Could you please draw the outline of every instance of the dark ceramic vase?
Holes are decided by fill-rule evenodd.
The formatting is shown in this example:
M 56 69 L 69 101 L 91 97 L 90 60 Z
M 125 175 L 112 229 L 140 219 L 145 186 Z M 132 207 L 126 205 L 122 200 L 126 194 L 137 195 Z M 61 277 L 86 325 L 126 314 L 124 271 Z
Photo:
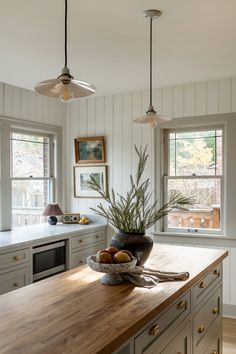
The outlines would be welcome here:
M 121 250 L 122 249 L 131 251 L 133 255 L 137 258 L 137 265 L 144 265 L 150 254 L 153 247 L 153 242 L 152 238 L 143 234 L 139 234 L 127 233 L 120 231 L 114 235 L 111 240 L 111 246 L 117 247 L 117 248 Z

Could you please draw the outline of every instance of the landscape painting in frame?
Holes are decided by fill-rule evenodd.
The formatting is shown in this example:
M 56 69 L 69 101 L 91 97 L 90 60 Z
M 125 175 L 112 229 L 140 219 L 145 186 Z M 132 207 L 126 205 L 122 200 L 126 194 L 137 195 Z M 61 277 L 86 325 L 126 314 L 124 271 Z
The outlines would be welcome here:
M 88 184 L 91 175 L 97 180 L 99 184 L 107 190 L 107 173 L 106 166 L 96 165 L 98 166 L 74 166 L 74 196 L 76 197 L 80 197 L 101 198 L 100 194 L 97 192 L 91 189 Z
M 104 163 L 105 161 L 105 146 L 104 137 L 88 137 L 86 138 L 76 138 L 75 141 L 75 157 L 76 163 L 81 164 L 86 163 Z

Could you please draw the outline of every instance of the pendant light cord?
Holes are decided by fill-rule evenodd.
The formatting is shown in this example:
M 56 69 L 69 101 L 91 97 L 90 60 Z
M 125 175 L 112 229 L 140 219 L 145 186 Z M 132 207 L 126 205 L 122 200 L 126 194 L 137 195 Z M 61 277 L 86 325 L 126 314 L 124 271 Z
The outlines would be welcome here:
M 152 106 L 152 23 L 153 19 L 151 16 L 150 21 L 150 106 Z
M 67 0 L 65 0 L 65 44 L 64 42 L 65 46 L 65 65 L 63 66 L 67 67 Z

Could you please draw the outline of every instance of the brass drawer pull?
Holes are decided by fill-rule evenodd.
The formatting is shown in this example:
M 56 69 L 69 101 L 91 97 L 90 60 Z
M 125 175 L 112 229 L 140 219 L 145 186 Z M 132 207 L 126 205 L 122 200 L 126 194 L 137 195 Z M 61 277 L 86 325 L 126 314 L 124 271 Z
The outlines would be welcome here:
M 149 334 L 154 336 L 158 334 L 160 330 L 160 326 L 156 324 L 152 326 L 150 330 Z
M 205 328 L 204 325 L 201 325 L 198 329 L 198 333 L 203 333 Z
M 219 278 L 220 274 L 220 269 L 215 269 L 213 273 L 213 274 L 218 276 Z
M 16 261 L 20 260 L 20 256 L 15 256 L 12 258 Z
M 181 302 L 177 304 L 177 309 L 181 309 L 179 310 L 183 309 L 186 309 L 187 307 L 187 301 L 181 301 Z
M 14 287 L 19 287 L 20 285 L 17 281 L 13 283 Z
M 213 349 L 212 354 L 218 354 L 218 351 L 214 350 Z
M 100 238 L 99 237 L 99 235 L 96 235 L 96 239 Z
M 218 307 L 216 307 L 212 309 L 212 314 L 217 314 L 218 312 Z
M 79 264 L 83 264 L 83 260 L 82 262 L 80 259 Z
M 203 289 L 204 288 L 207 286 L 207 283 L 203 281 L 199 284 L 199 288 Z
M 80 238 L 79 243 L 83 243 L 83 240 L 81 239 Z

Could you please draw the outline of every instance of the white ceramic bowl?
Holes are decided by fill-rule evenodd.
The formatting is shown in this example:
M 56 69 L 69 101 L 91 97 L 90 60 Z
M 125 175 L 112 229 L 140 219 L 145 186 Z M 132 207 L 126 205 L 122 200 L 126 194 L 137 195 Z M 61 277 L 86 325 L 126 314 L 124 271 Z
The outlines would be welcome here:
M 96 255 L 92 255 L 92 256 L 87 257 L 87 263 L 89 267 L 95 271 L 105 273 L 121 273 L 126 272 L 134 268 L 137 262 L 137 260 L 134 256 L 132 259 L 132 261 L 124 263 L 116 263 L 112 264 L 100 263 L 96 262 Z

